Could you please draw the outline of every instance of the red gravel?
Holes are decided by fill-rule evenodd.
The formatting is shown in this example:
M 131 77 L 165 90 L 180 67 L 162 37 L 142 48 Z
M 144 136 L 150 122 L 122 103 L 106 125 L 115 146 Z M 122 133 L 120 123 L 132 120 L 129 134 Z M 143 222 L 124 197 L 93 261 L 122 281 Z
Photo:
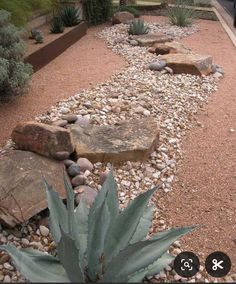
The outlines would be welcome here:
M 164 210 L 167 219 L 170 225 L 175 226 L 198 224 L 206 225 L 205 227 L 184 238 L 184 249 L 191 250 L 201 256 L 202 260 L 210 253 L 217 250 L 225 252 L 230 256 L 233 264 L 233 272 L 236 273 L 236 156 L 236 98 L 235 94 L 236 62 L 236 49 L 221 26 L 220 22 L 206 21 L 198 21 L 200 32 L 192 35 L 181 41 L 187 46 L 197 53 L 208 54 L 212 55 L 215 63 L 223 66 L 226 73 L 224 79 L 220 82 L 218 91 L 214 93 L 205 109 L 197 115 L 197 119 L 202 125 L 196 124 L 186 137 L 183 145 L 184 153 L 184 159 L 177 175 L 179 180 L 175 183 L 173 191 L 160 198 L 159 204 Z M 229 130 L 234 128 L 235 132 Z
M 94 28 L 90 28 L 87 35 L 68 49 L 62 54 L 43 68 L 34 74 L 31 84 L 30 90 L 28 94 L 18 98 L 14 101 L 8 104 L 0 105 L 0 123 L 1 127 L 0 146 L 3 146 L 5 142 L 10 136 L 12 130 L 16 124 L 20 121 L 33 119 L 37 115 L 43 112 L 60 100 L 65 99 L 77 93 L 81 90 L 95 85 L 108 80 L 111 75 L 119 71 L 126 66 L 125 60 L 108 49 L 103 41 L 94 36 L 103 26 Z

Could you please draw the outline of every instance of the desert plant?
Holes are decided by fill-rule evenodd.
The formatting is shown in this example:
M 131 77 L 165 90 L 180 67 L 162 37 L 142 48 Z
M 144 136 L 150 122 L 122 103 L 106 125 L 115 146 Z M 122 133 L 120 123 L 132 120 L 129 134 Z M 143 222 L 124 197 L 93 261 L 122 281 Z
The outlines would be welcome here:
M 132 21 L 132 22 L 129 27 L 128 32 L 131 35 L 138 35 L 147 34 L 149 30 L 149 27 L 145 24 L 143 20 L 140 19 L 136 20 Z
M 36 44 L 40 44 L 44 42 L 44 38 L 42 33 L 40 32 L 38 32 L 35 36 L 35 40 Z
M 32 73 L 32 66 L 28 64 L 23 64 L 24 46 L 23 42 L 21 38 L 21 34 L 20 30 L 10 23 L 10 13 L 4 10 L 0 10 L 0 101 L 7 101 L 15 96 L 23 94 L 31 77 Z
M 83 9 L 87 22 L 91 25 L 97 25 L 105 22 L 109 20 L 111 16 L 113 11 L 112 0 L 84 0 L 83 5 Z
M 150 190 L 138 196 L 123 210 L 119 210 L 119 203 L 117 195 L 117 186 L 111 171 L 89 210 L 82 198 L 78 206 L 74 209 L 74 194 L 70 184 L 65 177 L 65 187 L 67 195 L 67 207 L 62 201 L 57 193 L 45 181 L 48 204 L 50 212 L 50 227 L 52 235 L 57 246 L 57 257 L 32 249 L 18 249 L 12 245 L 1 245 L 0 249 L 7 252 L 12 258 L 19 271 L 29 280 L 33 282 L 105 282 L 139 282 L 146 276 L 157 274 L 173 260 L 172 256 L 166 252 L 170 245 L 180 237 L 193 230 L 194 227 L 174 228 L 160 233 L 146 239 L 151 223 L 153 208 L 147 205 L 156 188 Z
M 136 17 L 140 17 L 141 14 L 140 11 L 133 7 L 132 6 L 122 5 L 123 6 L 119 6 L 117 11 L 126 11 L 132 14 Z
M 11 13 L 12 17 L 12 22 L 17 26 L 23 26 L 25 25 L 32 14 L 33 11 L 36 10 L 40 9 L 45 11 L 49 11 L 52 7 L 52 1 L 54 0 L 1 0 L 0 3 L 0 9 L 2 9 L 6 10 Z
M 79 24 L 80 20 L 80 13 L 79 9 L 73 6 L 66 6 L 62 8 L 60 12 L 60 17 L 62 21 L 64 26 L 67 27 L 75 26 L 75 25 Z
M 183 27 L 188 26 L 192 24 L 192 21 L 195 16 L 195 11 L 192 9 L 188 7 L 186 0 L 177 0 L 174 2 L 174 6 L 170 7 L 168 10 L 168 16 L 171 23 L 171 24 Z
M 35 39 L 38 33 L 40 33 L 40 31 L 38 29 L 34 28 L 32 29 L 31 29 L 29 38 L 31 39 Z
M 51 24 L 51 33 L 62 33 L 64 32 L 64 28 L 63 23 L 60 17 L 56 16 L 57 17 L 53 17 Z

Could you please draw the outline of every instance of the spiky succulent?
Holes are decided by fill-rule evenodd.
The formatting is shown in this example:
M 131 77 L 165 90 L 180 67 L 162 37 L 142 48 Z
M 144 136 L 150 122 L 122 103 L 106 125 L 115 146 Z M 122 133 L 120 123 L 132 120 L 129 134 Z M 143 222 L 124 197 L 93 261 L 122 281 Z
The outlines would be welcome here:
M 51 33 L 62 33 L 64 32 L 64 28 L 63 23 L 61 19 L 61 17 L 56 16 L 54 17 L 53 18 L 51 24 Z
M 61 10 L 60 15 L 61 19 L 65 27 L 69 27 L 74 26 L 78 24 L 79 24 L 80 20 L 80 10 L 77 8 L 73 6 L 66 6 Z
M 183 27 L 191 25 L 196 13 L 195 10 L 188 7 L 189 1 L 185 0 L 177 0 L 174 2 L 174 6 L 173 6 L 168 9 L 168 16 L 171 23 L 171 24 Z
M 133 20 L 130 25 L 129 28 L 128 33 L 132 35 L 138 35 L 147 34 L 149 31 L 149 27 L 145 24 L 143 20 L 139 19 L 137 20 Z
M 57 257 L 32 249 L 18 249 L 12 245 L 1 245 L 0 249 L 7 252 L 12 258 L 17 268 L 29 281 L 36 282 L 129 282 L 140 282 L 144 277 L 157 274 L 173 260 L 172 256 L 167 253 L 169 246 L 180 237 L 191 231 L 195 227 L 175 228 L 162 232 L 147 239 L 146 236 L 151 225 L 153 207 L 148 207 L 148 201 L 157 188 L 152 189 L 138 196 L 123 210 L 119 210 L 119 203 L 117 195 L 117 186 L 111 171 L 89 211 L 82 198 L 78 206 L 74 209 L 74 195 L 71 187 L 65 177 L 65 185 L 67 196 L 67 207 L 62 201 L 57 193 L 45 182 L 47 195 L 48 205 L 50 212 L 50 226 L 51 232 L 57 246 Z

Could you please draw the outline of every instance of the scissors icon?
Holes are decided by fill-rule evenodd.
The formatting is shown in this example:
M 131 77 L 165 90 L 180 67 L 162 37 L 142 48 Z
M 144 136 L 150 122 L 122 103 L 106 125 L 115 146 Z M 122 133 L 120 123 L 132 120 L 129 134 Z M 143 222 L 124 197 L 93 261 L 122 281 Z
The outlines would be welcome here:
M 212 268 L 215 272 L 218 268 L 223 269 L 224 269 L 224 267 L 220 265 L 225 261 L 222 260 L 218 262 L 217 259 L 213 259 L 212 262 L 214 265 L 213 264 Z

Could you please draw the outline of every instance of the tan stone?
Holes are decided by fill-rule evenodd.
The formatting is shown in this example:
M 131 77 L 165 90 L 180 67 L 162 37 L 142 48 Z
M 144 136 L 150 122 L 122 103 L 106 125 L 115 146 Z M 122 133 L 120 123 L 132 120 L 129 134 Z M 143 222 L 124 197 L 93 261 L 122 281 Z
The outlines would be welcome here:
M 27 220 L 47 207 L 46 193 L 43 178 L 44 177 L 49 184 L 52 185 L 54 190 L 58 192 L 61 198 L 65 198 L 66 194 L 65 194 L 63 178 L 63 171 L 64 167 L 63 163 L 46 158 L 31 152 L 15 150 L 12 150 L 0 155 L 0 222 L 13 228 L 17 224 L 18 224 Z
M 74 141 L 76 152 L 79 157 L 84 157 L 88 159 L 92 162 L 106 162 L 117 163 L 127 161 L 140 161 L 147 159 L 157 145 L 159 136 L 159 132 L 157 124 L 154 118 L 146 118 L 144 119 L 138 119 L 127 121 L 125 121 L 115 125 L 90 125 L 86 128 L 82 128 L 76 125 L 70 127 L 72 138 Z
M 212 57 L 207 55 L 192 54 L 180 54 L 176 53 L 178 54 L 169 54 L 163 55 L 159 57 L 160 60 L 164 60 L 167 64 L 168 67 L 172 68 L 172 69 L 176 74 L 185 73 L 195 75 L 207 75 L 211 73 L 212 65 Z
M 113 15 L 112 19 L 112 23 L 113 25 L 116 24 L 122 24 L 120 23 L 126 24 L 130 23 L 135 18 L 133 14 L 130 13 L 125 11 L 120 11 L 122 12 L 117 12 Z
M 139 46 L 153 46 L 153 44 L 158 43 L 168 42 L 173 40 L 173 38 L 162 33 L 157 33 L 159 34 L 148 34 L 133 36 L 132 38 L 136 40 L 138 42 Z
M 42 155 L 49 157 L 56 157 L 56 152 L 67 152 L 70 154 L 73 152 L 74 148 L 72 144 L 70 135 L 69 131 L 60 127 L 34 122 L 24 122 L 18 124 L 14 129 L 11 136 L 17 147 L 21 150 L 25 150 L 35 152 Z
M 156 43 L 150 48 L 149 52 L 154 53 L 155 53 L 158 55 L 162 55 L 172 53 L 181 53 L 186 54 L 191 53 L 191 49 L 187 48 L 181 43 L 174 41 L 170 42 L 160 43 Z

